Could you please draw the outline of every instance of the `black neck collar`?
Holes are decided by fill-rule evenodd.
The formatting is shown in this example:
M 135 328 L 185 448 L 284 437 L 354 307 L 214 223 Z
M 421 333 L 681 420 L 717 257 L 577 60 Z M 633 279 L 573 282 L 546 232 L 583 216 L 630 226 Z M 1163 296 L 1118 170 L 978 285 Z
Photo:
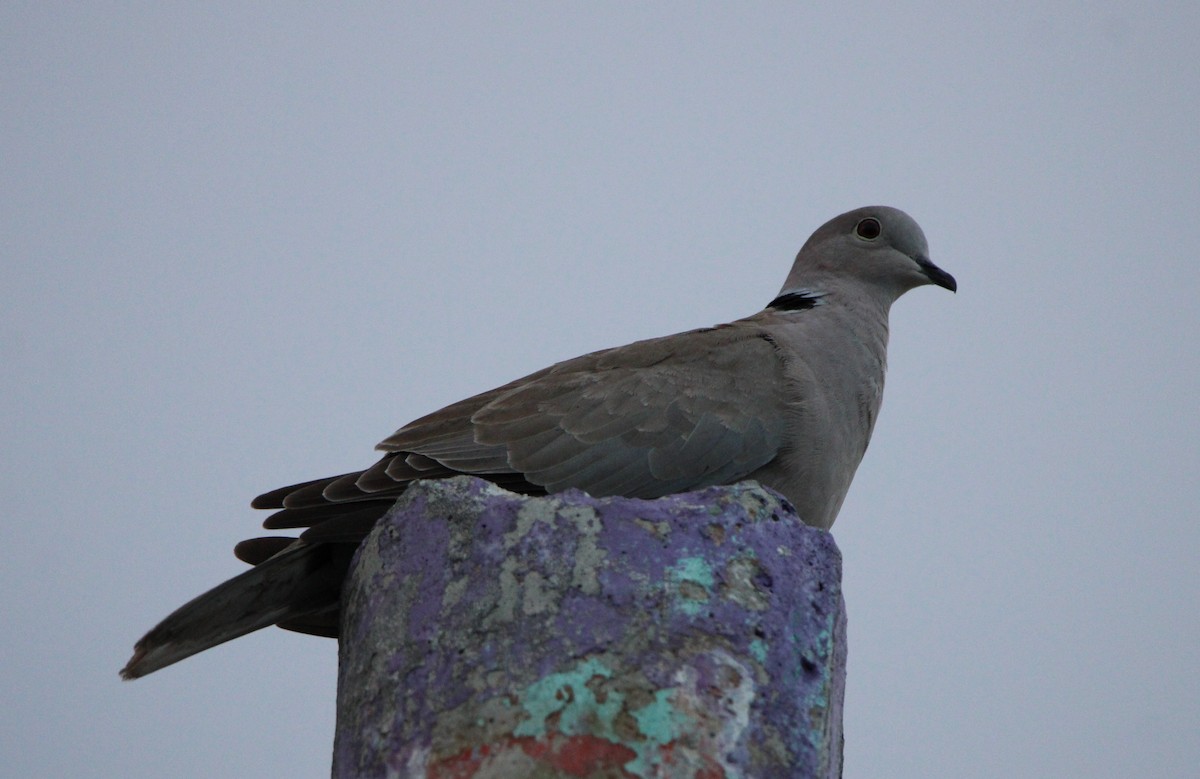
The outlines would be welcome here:
M 790 311 L 807 310 L 823 304 L 824 293 L 803 289 L 805 290 L 788 291 L 781 294 L 768 304 L 768 308 L 782 311 Z

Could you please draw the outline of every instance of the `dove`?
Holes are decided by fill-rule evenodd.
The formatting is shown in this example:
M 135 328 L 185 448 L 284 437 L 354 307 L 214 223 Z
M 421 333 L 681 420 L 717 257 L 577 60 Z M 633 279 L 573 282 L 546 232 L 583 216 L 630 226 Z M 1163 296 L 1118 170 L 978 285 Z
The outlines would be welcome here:
M 538 496 L 576 487 L 596 497 L 622 496 L 646 499 L 752 479 L 784 495 L 804 523 L 826 530 L 833 524 L 869 443 L 883 397 L 890 306 L 906 291 L 928 284 L 956 291 L 956 279 L 931 262 L 926 239 L 918 223 L 898 208 L 871 206 L 843 213 L 818 228 L 800 250 L 778 295 L 760 312 L 732 322 L 602 350 L 565 361 L 448 406 L 405 425 L 377 446 L 383 457 L 367 469 L 288 486 L 257 496 L 251 506 L 275 511 L 262 523 L 267 530 L 303 529 L 299 536 L 253 538 L 236 545 L 236 556 L 255 567 L 186 603 L 143 637 L 120 675 L 127 679 L 140 677 L 228 640 L 270 625 L 337 638 L 340 588 L 356 548 L 412 481 L 466 474 L 484 478 L 515 492 Z

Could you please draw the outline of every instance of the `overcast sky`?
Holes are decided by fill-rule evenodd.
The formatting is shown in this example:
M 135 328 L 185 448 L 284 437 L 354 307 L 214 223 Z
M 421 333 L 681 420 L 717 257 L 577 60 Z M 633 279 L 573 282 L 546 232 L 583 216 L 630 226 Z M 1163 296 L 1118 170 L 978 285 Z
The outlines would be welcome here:
M 0 533 L 0 776 L 321 777 L 330 769 L 336 643 L 268 629 L 131 684 L 117 679 L 134 640 L 175 606 L 242 569 L 230 547 L 259 528 L 247 501 L 268 488 L 369 465 L 374 444 L 414 417 L 564 357 L 751 314 L 774 297 L 800 244 L 826 219 L 858 205 L 894 204 L 922 223 L 935 261 L 958 278 L 960 293 L 920 288 L 893 308 L 889 384 L 874 440 L 833 531 L 842 550 L 849 625 L 845 777 L 1184 777 L 1200 766 L 1200 486 L 1197 240 L 1191 231 L 1200 197 L 1200 5 L 1193 3 L 900 3 L 140 4 L 7 2 L 0 6 L 0 478 L 9 501 Z

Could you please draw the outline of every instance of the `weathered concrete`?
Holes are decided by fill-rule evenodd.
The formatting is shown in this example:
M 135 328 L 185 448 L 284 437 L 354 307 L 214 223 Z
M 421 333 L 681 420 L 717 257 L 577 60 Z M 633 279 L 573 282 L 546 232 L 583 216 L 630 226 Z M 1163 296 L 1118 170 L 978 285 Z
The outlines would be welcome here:
M 578 491 L 527 499 L 468 476 L 414 484 L 363 545 L 345 589 L 333 776 L 527 779 L 531 777 L 687 777 L 702 778 L 839 777 L 842 747 L 841 714 L 845 674 L 845 615 L 840 586 L 840 555 L 829 533 L 803 526 L 780 497 L 750 482 L 656 500 L 594 499 Z

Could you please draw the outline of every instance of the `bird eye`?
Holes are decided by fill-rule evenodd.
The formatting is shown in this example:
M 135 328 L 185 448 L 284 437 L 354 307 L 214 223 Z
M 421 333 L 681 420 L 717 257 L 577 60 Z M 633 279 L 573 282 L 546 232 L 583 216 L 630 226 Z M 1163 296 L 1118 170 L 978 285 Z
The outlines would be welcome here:
M 856 226 L 855 231 L 858 236 L 865 240 L 874 240 L 881 234 L 882 230 L 880 222 L 874 218 L 869 217 L 860 220 Z

